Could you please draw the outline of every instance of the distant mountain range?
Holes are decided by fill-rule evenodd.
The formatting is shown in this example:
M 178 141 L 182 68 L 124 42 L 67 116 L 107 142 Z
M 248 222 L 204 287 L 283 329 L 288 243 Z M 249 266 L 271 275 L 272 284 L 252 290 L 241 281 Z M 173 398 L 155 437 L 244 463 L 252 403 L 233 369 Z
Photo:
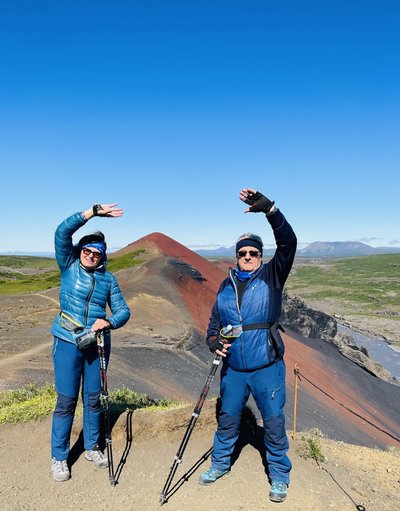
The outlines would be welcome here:
M 302 257 L 349 257 L 378 254 L 395 253 L 400 253 L 400 247 L 372 247 L 361 242 L 314 242 L 301 249 L 298 249 L 296 255 Z M 229 248 L 223 247 L 211 250 L 200 249 L 194 251 L 205 258 L 219 257 L 232 257 L 235 253 L 235 245 Z M 264 249 L 264 255 L 274 255 L 275 248 Z
M 4 252 L 0 252 L 0 255 L 7 256 L 27 256 L 38 257 L 55 258 L 55 253 L 53 252 L 46 252 L 26 251 L 2 251 Z
M 314 242 L 301 249 L 297 249 L 296 257 L 352 257 L 377 254 L 381 254 L 400 253 L 400 247 L 373 247 L 361 242 L 354 242 L 350 241 L 346 242 L 336 241 L 338 242 Z M 233 257 L 235 253 L 235 245 L 228 247 L 220 247 L 216 249 L 203 249 L 194 250 L 192 251 L 205 258 L 222 257 Z M 55 258 L 54 252 L 41 252 L 15 251 L 13 252 L 0 252 L 0 255 L 6 255 L 13 256 L 25 255 Z M 269 256 L 274 254 L 276 248 L 264 248 L 264 255 Z M 110 254 L 114 252 L 119 249 L 110 250 Z

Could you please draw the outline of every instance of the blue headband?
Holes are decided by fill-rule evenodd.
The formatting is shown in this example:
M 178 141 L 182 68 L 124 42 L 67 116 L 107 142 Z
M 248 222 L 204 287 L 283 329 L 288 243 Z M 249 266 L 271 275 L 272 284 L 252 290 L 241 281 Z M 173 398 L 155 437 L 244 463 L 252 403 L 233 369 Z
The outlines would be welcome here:
M 240 249 L 244 247 L 250 246 L 256 248 L 261 253 L 261 257 L 263 252 L 262 245 L 255 240 L 248 238 L 244 239 L 242 239 L 236 243 L 236 255 Z
M 90 247 L 98 249 L 101 253 L 102 257 L 102 262 L 104 265 L 107 261 L 106 248 L 106 244 L 102 242 L 92 242 L 80 246 L 80 248 L 81 250 L 86 247 Z

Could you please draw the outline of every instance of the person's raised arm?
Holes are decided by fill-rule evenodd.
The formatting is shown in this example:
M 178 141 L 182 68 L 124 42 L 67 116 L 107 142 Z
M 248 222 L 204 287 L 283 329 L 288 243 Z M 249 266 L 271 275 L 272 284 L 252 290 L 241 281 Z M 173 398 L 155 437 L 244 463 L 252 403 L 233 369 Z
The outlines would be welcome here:
M 282 213 L 275 207 L 275 203 L 259 192 L 254 189 L 248 188 L 240 190 L 240 199 L 250 206 L 243 212 L 247 213 L 252 212 L 256 213 L 261 212 L 265 213 L 268 221 L 272 227 L 277 247 L 276 251 L 274 256 L 268 264 L 274 274 L 275 285 L 283 286 L 290 272 L 294 259 L 297 246 L 297 238 L 292 228 Z
M 121 208 L 118 208 L 116 203 L 110 204 L 96 204 L 82 212 L 75 213 L 63 221 L 57 228 L 55 234 L 55 253 L 57 262 L 61 270 L 68 267 L 77 256 L 74 250 L 72 238 L 73 234 L 89 220 L 95 216 L 112 217 L 118 217 L 122 216 L 124 212 Z

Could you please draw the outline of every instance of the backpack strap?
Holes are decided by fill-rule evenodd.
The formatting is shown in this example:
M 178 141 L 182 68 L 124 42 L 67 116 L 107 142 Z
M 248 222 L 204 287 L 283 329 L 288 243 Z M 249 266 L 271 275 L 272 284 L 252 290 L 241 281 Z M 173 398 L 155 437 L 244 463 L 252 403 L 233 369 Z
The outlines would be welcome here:
M 278 329 L 284 332 L 285 331 L 281 324 L 278 321 L 273 323 L 269 322 L 263 322 L 244 325 L 242 326 L 242 330 L 245 331 L 260 329 L 271 329 L 273 328 Z

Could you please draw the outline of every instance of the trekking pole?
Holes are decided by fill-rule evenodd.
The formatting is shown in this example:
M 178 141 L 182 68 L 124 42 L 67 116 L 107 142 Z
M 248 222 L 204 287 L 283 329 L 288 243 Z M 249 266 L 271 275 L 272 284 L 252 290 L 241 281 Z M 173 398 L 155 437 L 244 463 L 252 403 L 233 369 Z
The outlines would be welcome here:
M 192 415 L 183 438 L 176 454 L 168 476 L 166 482 L 160 495 L 160 502 L 162 506 L 168 499 L 168 494 L 170 487 L 178 466 L 181 463 L 183 455 L 202 408 L 221 360 L 221 356 L 217 355 L 214 359 L 204 387 L 192 413 Z
M 113 487 L 116 483 L 114 468 L 112 448 L 112 442 L 110 420 L 108 397 L 106 363 L 104 344 L 104 332 L 100 331 L 97 337 L 98 352 L 100 365 L 100 378 L 101 384 L 100 401 L 104 419 L 105 441 L 108 463 L 108 467 L 109 479 Z

